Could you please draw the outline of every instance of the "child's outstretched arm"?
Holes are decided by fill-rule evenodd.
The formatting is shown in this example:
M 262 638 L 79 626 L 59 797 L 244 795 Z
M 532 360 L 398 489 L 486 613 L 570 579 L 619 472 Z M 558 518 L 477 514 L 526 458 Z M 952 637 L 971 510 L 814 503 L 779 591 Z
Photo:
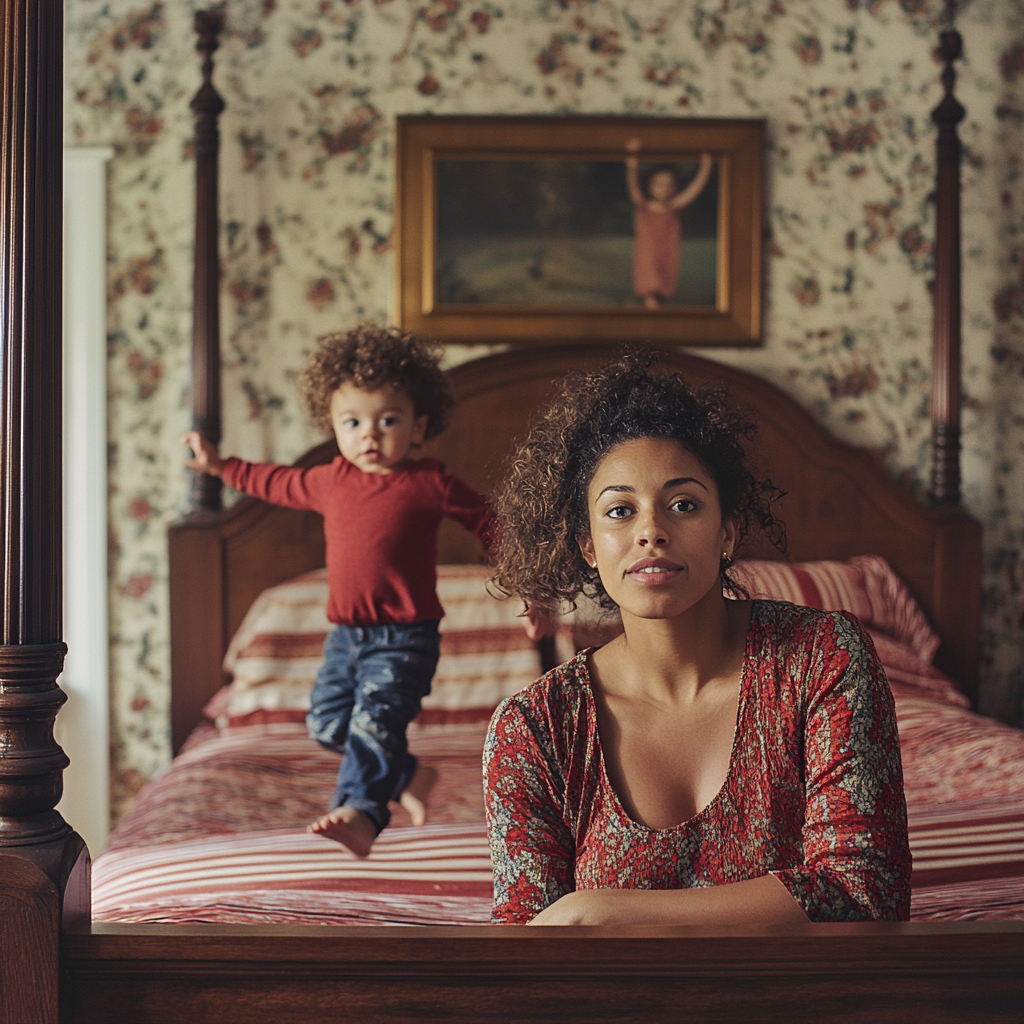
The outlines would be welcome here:
M 192 459 L 186 459 L 185 466 L 210 475 L 220 476 L 223 461 L 219 456 L 216 447 L 212 444 L 198 431 L 192 430 L 185 434 L 182 439 L 182 443 L 190 447 L 194 453 Z
M 694 201 L 703 189 L 710 175 L 713 165 L 712 156 L 706 152 L 701 154 L 700 167 L 697 174 L 684 190 L 676 195 L 668 202 L 673 209 L 681 209 Z
M 645 203 L 645 198 L 640 187 L 638 167 L 639 163 L 637 155 L 643 144 L 639 138 L 635 137 L 626 141 L 625 148 L 629 154 L 626 159 L 626 181 L 631 201 L 635 207 L 643 207 Z

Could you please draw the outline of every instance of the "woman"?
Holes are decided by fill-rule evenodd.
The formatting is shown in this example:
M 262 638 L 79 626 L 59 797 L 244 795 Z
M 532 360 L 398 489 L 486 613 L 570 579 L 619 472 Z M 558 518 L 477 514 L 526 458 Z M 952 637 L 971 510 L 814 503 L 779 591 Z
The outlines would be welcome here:
M 870 641 L 851 615 L 821 612 L 781 602 L 747 600 L 728 574 L 734 552 L 752 526 L 781 537 L 770 506 L 778 491 L 749 472 L 745 447 L 754 429 L 717 394 L 692 391 L 678 375 L 653 373 L 650 356 L 633 355 L 588 375 L 572 376 L 517 454 L 496 505 L 500 521 L 497 580 L 504 589 L 549 610 L 584 594 L 620 611 L 624 633 L 606 646 L 582 652 L 497 708 L 485 746 L 485 799 L 495 879 L 495 922 L 544 924 L 697 924 L 908 919 L 911 866 L 894 702 Z

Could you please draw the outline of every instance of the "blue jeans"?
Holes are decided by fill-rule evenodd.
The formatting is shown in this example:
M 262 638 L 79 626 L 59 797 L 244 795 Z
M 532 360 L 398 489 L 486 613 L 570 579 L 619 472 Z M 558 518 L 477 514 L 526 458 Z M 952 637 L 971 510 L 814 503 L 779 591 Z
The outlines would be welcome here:
M 312 693 L 307 725 L 311 737 L 328 749 L 344 754 L 331 807 L 350 806 L 368 815 L 379 832 L 390 822 L 389 801 L 398 799 L 416 772 L 417 760 L 407 749 L 406 730 L 410 721 L 418 714 L 422 699 L 429 693 L 439 654 L 438 619 L 403 625 L 335 626 L 324 643 L 324 657 Z

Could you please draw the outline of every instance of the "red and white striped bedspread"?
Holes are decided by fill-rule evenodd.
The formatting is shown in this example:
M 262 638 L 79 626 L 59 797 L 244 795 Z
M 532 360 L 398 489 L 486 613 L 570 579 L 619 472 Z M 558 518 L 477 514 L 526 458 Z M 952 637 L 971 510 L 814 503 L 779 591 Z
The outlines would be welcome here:
M 1024 919 L 1024 733 L 939 699 L 936 695 L 894 681 L 913 858 L 912 918 L 918 920 Z
M 99 858 L 94 878 L 93 919 L 101 921 L 183 923 L 472 924 L 487 922 L 491 903 L 491 866 L 482 825 L 441 824 L 386 829 L 368 859 L 359 862 L 334 842 L 295 830 L 260 831 L 114 852 Z
M 368 859 L 356 860 L 334 842 L 305 833 L 305 825 L 328 805 L 338 759 L 307 739 L 300 723 L 249 727 L 196 742 L 144 790 L 93 869 L 93 914 L 96 921 L 134 923 L 480 924 L 488 920 L 491 898 L 491 872 L 483 820 L 480 759 L 485 725 L 413 726 L 409 743 L 416 754 L 439 771 L 430 824 L 417 830 L 399 808 Z M 1024 734 L 896 682 L 914 868 L 912 917 L 923 920 L 1024 918 Z
M 356 859 L 335 842 L 305 832 L 305 826 L 328 807 L 339 759 L 307 738 L 304 725 L 290 723 L 246 728 L 193 744 L 141 792 L 135 806 L 119 827 L 93 869 L 93 920 L 128 923 L 477 924 L 488 920 L 491 903 L 492 877 L 483 819 L 481 755 L 486 724 L 410 727 L 410 749 L 440 774 L 433 793 L 432 820 L 426 827 L 413 828 L 402 808 L 393 807 L 394 817 L 366 860 Z

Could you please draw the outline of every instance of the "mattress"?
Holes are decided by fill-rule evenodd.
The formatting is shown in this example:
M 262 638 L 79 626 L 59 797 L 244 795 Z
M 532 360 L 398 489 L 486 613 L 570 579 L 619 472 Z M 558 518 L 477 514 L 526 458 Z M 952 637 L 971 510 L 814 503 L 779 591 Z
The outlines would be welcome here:
M 440 773 L 427 826 L 414 828 L 400 807 L 366 860 L 358 860 L 334 842 L 305 832 L 306 824 L 321 813 L 331 795 L 338 758 L 307 739 L 302 724 L 286 722 L 224 730 L 202 729 L 178 758 L 144 790 L 93 869 L 93 916 L 95 921 L 129 923 L 217 923 L 459 925 L 487 923 L 491 900 L 491 870 L 484 825 L 480 765 L 485 723 L 412 726 L 409 748 Z M 1024 733 L 895 683 L 914 866 L 912 920 L 1024 919 Z

